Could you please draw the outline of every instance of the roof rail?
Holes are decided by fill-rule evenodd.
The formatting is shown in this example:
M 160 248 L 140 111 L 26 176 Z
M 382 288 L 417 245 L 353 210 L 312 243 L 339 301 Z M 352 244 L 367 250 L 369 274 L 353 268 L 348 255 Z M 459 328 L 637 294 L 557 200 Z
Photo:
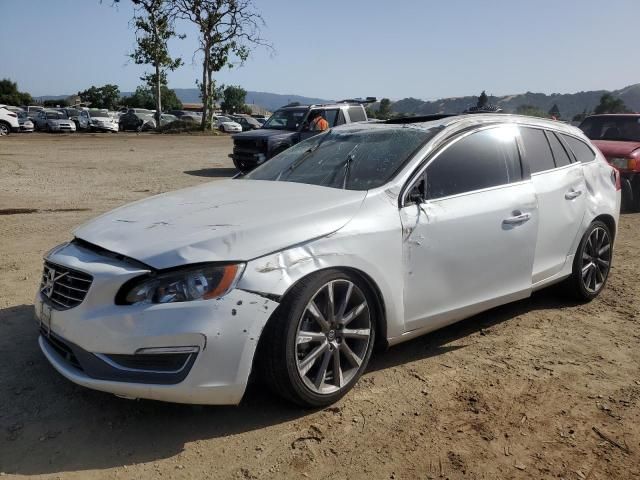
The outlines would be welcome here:
M 367 97 L 364 99 L 360 98 L 346 99 L 335 102 L 336 103 L 352 103 L 365 104 L 374 103 L 378 100 L 377 99 L 376 97 Z
M 399 117 L 387 120 L 383 123 L 392 124 L 406 124 L 422 122 L 433 121 L 442 119 L 450 117 L 458 116 L 460 114 L 451 113 L 453 114 L 436 114 L 419 116 L 415 116 Z

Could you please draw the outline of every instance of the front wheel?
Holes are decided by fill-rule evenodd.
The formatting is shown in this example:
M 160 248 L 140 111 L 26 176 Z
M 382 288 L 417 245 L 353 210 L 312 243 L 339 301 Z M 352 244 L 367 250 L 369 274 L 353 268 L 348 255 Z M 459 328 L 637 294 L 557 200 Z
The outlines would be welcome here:
M 600 221 L 595 221 L 589 227 L 583 236 L 578 248 L 574 259 L 572 275 L 567 280 L 567 286 L 571 294 L 578 299 L 584 301 L 591 301 L 601 292 L 605 285 L 611 268 L 613 243 L 610 229 L 606 224 Z
M 284 299 L 265 331 L 265 337 L 262 341 L 261 362 L 264 377 L 273 391 L 298 404 L 307 407 L 320 407 L 332 404 L 346 394 L 355 384 L 367 366 L 374 345 L 376 321 L 373 296 L 365 282 L 355 275 L 337 270 L 327 270 L 300 281 Z
M 10 125 L 5 122 L 0 122 L 0 136 L 4 136 L 9 135 L 10 131 Z

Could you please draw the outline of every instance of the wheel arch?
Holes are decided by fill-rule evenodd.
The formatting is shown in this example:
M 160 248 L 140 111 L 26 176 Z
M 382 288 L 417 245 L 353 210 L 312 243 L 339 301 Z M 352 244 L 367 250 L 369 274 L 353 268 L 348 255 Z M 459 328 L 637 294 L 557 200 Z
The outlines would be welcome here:
M 609 229 L 612 237 L 612 243 L 616 244 L 615 243 L 616 231 L 616 224 L 615 220 L 613 216 L 609 214 L 600 214 L 593 219 L 591 223 L 596 221 L 600 221 L 604 223 Z

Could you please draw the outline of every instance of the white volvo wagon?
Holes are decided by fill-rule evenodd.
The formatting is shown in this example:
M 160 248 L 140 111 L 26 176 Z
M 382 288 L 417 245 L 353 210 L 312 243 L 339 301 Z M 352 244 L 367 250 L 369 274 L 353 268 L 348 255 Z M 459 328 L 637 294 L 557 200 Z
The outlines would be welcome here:
M 76 384 L 127 397 L 199 404 L 237 404 L 241 399 L 254 368 L 278 394 L 305 406 L 330 405 L 352 388 L 366 367 L 375 344 L 394 345 L 501 304 L 528 297 L 534 291 L 563 280 L 570 293 L 588 302 L 602 291 L 610 269 L 620 206 L 619 176 L 579 130 L 561 123 L 519 116 L 480 114 L 426 117 L 337 127 L 292 147 L 244 177 L 218 181 L 150 198 L 111 211 L 76 229 L 73 239 L 46 254 L 42 283 L 34 303 L 40 327 L 39 346 L 56 370 Z

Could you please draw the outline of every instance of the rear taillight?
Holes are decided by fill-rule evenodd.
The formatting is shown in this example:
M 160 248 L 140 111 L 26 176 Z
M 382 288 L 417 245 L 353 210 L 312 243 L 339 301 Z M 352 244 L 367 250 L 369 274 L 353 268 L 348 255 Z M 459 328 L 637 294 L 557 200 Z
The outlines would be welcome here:
M 17 119 L 17 114 L 9 112 L 7 115 L 12 117 L 16 117 Z
M 621 190 L 621 176 L 620 171 L 614 168 L 611 173 L 611 178 L 615 186 L 617 192 Z

